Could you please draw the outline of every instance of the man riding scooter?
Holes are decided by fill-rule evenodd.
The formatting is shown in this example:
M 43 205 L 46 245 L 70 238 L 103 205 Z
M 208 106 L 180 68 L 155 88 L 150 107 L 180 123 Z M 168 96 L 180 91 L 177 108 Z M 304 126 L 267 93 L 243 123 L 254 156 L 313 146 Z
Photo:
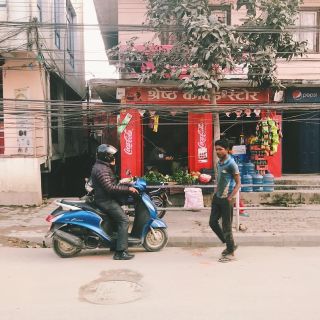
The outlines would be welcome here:
M 93 187 L 95 191 L 94 197 L 96 205 L 117 224 L 117 228 L 118 236 L 116 242 L 116 250 L 113 259 L 118 260 L 127 260 L 132 259 L 134 255 L 128 253 L 128 231 L 129 219 L 121 207 L 117 200 L 118 196 L 138 193 L 138 190 L 127 185 L 119 184 L 114 172 L 116 148 L 110 145 L 102 144 L 97 148 L 97 159 L 92 169 L 91 176 Z

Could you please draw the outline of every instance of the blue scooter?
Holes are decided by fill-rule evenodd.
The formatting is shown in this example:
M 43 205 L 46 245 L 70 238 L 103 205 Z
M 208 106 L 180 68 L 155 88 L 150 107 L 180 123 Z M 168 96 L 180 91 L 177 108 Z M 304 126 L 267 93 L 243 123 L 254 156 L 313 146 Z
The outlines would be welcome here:
M 52 237 L 52 243 L 54 252 L 61 257 L 71 257 L 77 254 L 83 249 L 109 248 L 114 250 L 117 236 L 115 226 L 112 220 L 98 209 L 93 203 L 89 203 L 85 201 L 74 201 L 60 200 L 55 203 L 59 206 L 45 219 L 51 223 L 50 229 L 46 237 Z M 131 185 L 138 190 L 140 194 L 135 197 L 134 209 L 135 211 L 132 228 L 129 234 L 128 243 L 129 246 L 143 246 L 146 250 L 151 252 L 158 251 L 165 247 L 168 241 L 167 227 L 163 220 L 157 217 L 157 209 L 146 192 L 146 181 L 139 178 Z

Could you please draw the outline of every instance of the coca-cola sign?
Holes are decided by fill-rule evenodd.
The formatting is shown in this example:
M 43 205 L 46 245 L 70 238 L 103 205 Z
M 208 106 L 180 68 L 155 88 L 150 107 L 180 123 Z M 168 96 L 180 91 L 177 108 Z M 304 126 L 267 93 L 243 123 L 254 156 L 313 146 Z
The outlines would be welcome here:
M 199 122 L 201 123 L 198 123 L 198 161 L 201 162 L 207 162 L 208 160 L 207 140 L 206 126 L 207 125 L 203 122 Z
M 205 147 L 206 145 L 206 140 L 207 140 L 205 124 L 206 123 L 202 122 L 198 124 L 198 147 Z
M 123 133 L 124 135 L 125 146 L 124 147 L 124 152 L 129 155 L 132 155 L 133 153 L 133 130 L 131 129 L 125 129 Z

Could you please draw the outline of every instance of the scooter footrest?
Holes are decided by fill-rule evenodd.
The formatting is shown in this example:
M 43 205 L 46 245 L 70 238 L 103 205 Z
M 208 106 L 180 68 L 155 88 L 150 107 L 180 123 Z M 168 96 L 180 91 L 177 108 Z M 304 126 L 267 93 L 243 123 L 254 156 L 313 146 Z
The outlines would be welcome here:
M 138 238 L 128 237 L 128 243 L 133 244 L 140 244 L 141 242 L 142 241 Z

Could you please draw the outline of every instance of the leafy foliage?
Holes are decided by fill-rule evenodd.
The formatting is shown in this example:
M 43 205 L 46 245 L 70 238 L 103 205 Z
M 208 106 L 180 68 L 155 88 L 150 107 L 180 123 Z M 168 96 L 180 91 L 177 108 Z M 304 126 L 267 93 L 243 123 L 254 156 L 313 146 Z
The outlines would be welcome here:
M 296 56 L 303 56 L 306 52 L 306 41 L 301 42 L 295 41 L 292 33 L 285 30 L 289 27 L 294 25 L 298 12 L 302 0 L 288 0 L 284 1 L 278 0 L 238 0 L 237 7 L 239 10 L 243 5 L 247 11 L 247 18 L 240 30 L 245 30 L 239 36 L 239 41 L 242 51 L 246 53 L 245 58 L 245 62 L 249 69 L 248 77 L 251 81 L 253 86 L 258 86 L 263 87 L 272 86 L 278 88 L 282 86 L 276 75 L 276 65 L 278 57 L 289 60 Z M 257 31 L 250 31 L 253 29 Z
M 296 56 L 302 56 L 306 51 L 306 42 L 295 41 L 292 33 L 287 31 L 288 27 L 293 26 L 302 0 L 237 0 L 237 9 L 246 8 L 247 16 L 242 26 L 236 28 L 227 26 L 210 15 L 208 0 L 146 0 L 147 6 L 147 23 L 160 35 L 166 31 L 175 44 L 169 49 L 147 42 L 138 50 L 135 44 L 136 39 L 129 40 L 123 48 L 119 46 L 108 51 L 109 56 L 118 56 L 122 63 L 119 70 L 131 73 L 139 73 L 139 81 L 152 81 L 170 79 L 180 80 L 183 88 L 194 94 L 203 95 L 215 89 L 219 89 L 219 83 L 223 78 L 224 69 L 231 70 L 238 64 L 242 64 L 248 68 L 248 78 L 253 86 L 278 88 L 283 86 L 276 76 L 278 58 L 289 60 Z M 154 67 L 150 68 L 150 62 Z
M 195 184 L 197 180 L 197 177 L 193 176 L 187 171 L 180 169 L 176 171 L 175 171 L 173 175 L 172 180 L 176 182 L 181 185 L 186 185 Z
M 198 182 L 198 177 L 190 174 L 187 170 L 177 169 L 172 176 L 168 175 L 164 175 L 159 172 L 155 171 L 150 171 L 143 176 L 143 177 L 147 182 L 149 184 L 158 184 L 164 182 L 175 182 L 178 184 L 185 185 L 194 184 Z
M 150 184 L 157 184 L 163 182 L 167 182 L 172 181 L 172 177 L 168 176 L 169 175 L 164 175 L 159 172 L 150 170 L 150 171 L 143 176 L 143 180 L 144 179 Z

